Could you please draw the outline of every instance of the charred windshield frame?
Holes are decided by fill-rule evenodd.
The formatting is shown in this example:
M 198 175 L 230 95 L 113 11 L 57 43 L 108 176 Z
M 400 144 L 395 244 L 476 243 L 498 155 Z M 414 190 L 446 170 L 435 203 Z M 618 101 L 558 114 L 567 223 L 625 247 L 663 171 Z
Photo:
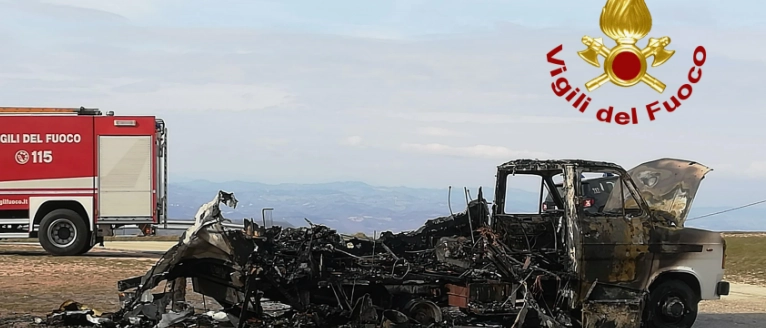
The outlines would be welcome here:
M 537 212 L 541 214 L 541 206 L 545 198 L 542 192 L 545 188 L 552 197 L 554 202 L 558 208 L 564 208 L 564 200 L 557 190 L 557 187 L 552 178 L 559 175 L 564 175 L 564 171 L 559 169 L 553 169 L 551 170 L 529 171 L 518 172 L 511 170 L 500 170 L 497 175 L 497 183 L 495 191 L 495 200 L 493 206 L 493 212 L 497 214 L 515 214 L 513 213 L 506 213 L 505 211 L 508 183 L 509 178 L 515 176 L 536 176 L 541 178 L 541 182 L 539 190 Z

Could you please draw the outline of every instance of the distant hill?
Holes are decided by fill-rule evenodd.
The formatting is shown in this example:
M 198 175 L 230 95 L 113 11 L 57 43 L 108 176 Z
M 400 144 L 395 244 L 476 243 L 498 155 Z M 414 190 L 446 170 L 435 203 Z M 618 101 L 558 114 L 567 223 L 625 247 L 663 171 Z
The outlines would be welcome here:
M 253 182 L 234 181 L 226 182 L 212 182 L 204 180 L 171 183 L 168 188 L 169 218 L 178 220 L 191 219 L 201 205 L 211 200 L 218 190 L 232 191 L 240 202 L 235 210 L 223 206 L 224 216 L 236 222 L 241 222 L 242 218 L 253 218 L 260 223 L 262 207 L 274 207 L 273 216 L 274 223 L 285 222 L 295 226 L 306 226 L 305 219 L 330 226 L 339 231 L 348 233 L 392 230 L 397 231 L 416 229 L 428 219 L 449 215 L 448 188 L 438 189 L 372 186 L 361 182 L 339 182 L 319 184 L 284 184 L 272 185 Z M 766 231 L 766 206 L 755 206 L 744 209 L 689 222 L 689 225 L 714 230 L 733 230 Z M 532 212 L 537 208 L 536 193 L 513 189 L 510 196 L 510 206 Z M 466 202 L 462 187 L 452 189 L 451 204 L 453 212 L 459 212 L 465 209 Z M 727 209 L 729 207 L 707 207 L 697 202 L 689 218 Z M 491 203 L 494 193 L 493 188 L 483 188 L 484 196 Z M 477 197 L 478 188 L 470 188 L 472 199 Z M 732 204 L 733 207 L 743 204 Z
M 399 187 L 378 187 L 359 182 L 339 182 L 320 184 L 287 184 L 271 185 L 259 183 L 238 181 L 226 182 L 213 182 L 201 180 L 172 183 L 168 187 L 169 217 L 173 219 L 191 219 L 202 204 L 210 201 L 218 190 L 234 192 L 239 202 L 236 209 L 221 207 L 225 217 L 237 221 L 249 216 L 260 221 L 262 207 L 273 207 L 273 221 L 286 221 L 293 225 L 302 226 L 306 224 L 304 218 L 316 223 L 325 224 L 343 232 L 367 232 L 393 230 L 397 231 L 415 229 L 428 219 L 449 215 L 448 190 Z M 454 213 L 465 210 L 466 199 L 462 188 L 452 188 L 451 206 Z M 522 206 L 526 208 L 536 208 L 536 203 L 516 202 L 514 206 Z M 492 200 L 493 190 L 484 188 L 485 198 Z M 470 191 L 472 198 L 476 198 L 479 189 L 473 187 Z M 530 193 L 515 189 L 514 193 L 525 194 Z

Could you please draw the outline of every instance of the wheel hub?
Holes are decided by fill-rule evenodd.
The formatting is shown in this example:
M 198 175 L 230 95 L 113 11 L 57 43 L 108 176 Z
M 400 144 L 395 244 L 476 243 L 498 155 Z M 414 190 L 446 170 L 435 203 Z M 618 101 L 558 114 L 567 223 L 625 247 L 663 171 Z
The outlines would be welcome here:
M 50 227 L 49 232 L 49 240 L 58 247 L 64 248 L 69 246 L 75 241 L 77 234 L 76 230 L 73 224 L 67 220 L 63 219 L 58 219 L 53 222 Z
M 411 317 L 421 324 L 428 324 L 437 323 L 442 321 L 441 309 L 434 303 L 430 301 L 422 300 L 411 300 L 405 307 L 408 311 Z
M 667 300 L 662 307 L 662 311 L 664 315 L 670 317 L 675 318 L 679 318 L 683 316 L 685 311 L 685 305 L 680 299 L 676 297 L 672 297 Z

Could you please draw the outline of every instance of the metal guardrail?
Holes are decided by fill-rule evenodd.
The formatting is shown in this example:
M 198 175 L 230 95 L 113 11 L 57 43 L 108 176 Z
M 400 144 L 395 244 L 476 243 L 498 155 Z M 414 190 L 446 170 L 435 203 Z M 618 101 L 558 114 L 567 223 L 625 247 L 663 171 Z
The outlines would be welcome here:
M 167 221 L 167 227 L 163 227 L 164 230 L 186 230 L 196 222 L 194 221 L 182 221 Z M 244 224 L 228 223 L 221 224 L 226 228 L 235 229 L 244 229 Z
M 167 224 L 161 224 L 157 225 L 157 228 L 163 230 L 186 230 L 193 225 L 196 221 L 189 221 L 179 220 L 177 221 L 167 221 Z M 244 229 L 244 224 L 228 223 L 221 224 L 226 228 L 231 229 Z M 125 225 L 117 229 L 139 229 L 138 225 Z
M 164 222 L 156 225 L 156 227 L 165 230 L 187 230 L 190 226 L 194 225 L 195 221 L 193 220 L 167 220 Z M 264 208 L 261 210 L 263 226 L 268 227 L 273 226 L 273 221 L 272 214 L 273 208 Z M 244 229 L 244 224 L 228 223 L 223 223 L 224 228 L 233 229 Z M 119 229 L 139 229 L 138 225 L 125 225 Z

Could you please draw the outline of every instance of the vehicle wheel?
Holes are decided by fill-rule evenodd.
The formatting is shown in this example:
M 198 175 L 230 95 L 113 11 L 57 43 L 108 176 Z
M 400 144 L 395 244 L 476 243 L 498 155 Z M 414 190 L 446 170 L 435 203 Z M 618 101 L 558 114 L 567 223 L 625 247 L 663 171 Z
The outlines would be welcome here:
M 649 302 L 647 305 L 648 315 L 648 327 L 653 328 L 691 328 L 696 320 L 698 311 L 699 296 L 684 282 L 677 280 L 669 280 L 658 285 L 650 291 Z
M 86 242 L 84 247 L 77 253 L 77 255 L 81 255 L 86 253 L 90 251 L 95 245 L 96 244 L 90 245 L 90 241 L 91 237 L 89 233 L 87 237 L 87 242 Z
M 48 253 L 58 256 L 67 256 L 78 255 L 83 249 L 87 248 L 88 240 L 88 230 L 85 222 L 80 215 L 73 211 L 68 209 L 57 209 L 47 214 L 42 220 L 40 225 L 39 238 L 40 244 Z

